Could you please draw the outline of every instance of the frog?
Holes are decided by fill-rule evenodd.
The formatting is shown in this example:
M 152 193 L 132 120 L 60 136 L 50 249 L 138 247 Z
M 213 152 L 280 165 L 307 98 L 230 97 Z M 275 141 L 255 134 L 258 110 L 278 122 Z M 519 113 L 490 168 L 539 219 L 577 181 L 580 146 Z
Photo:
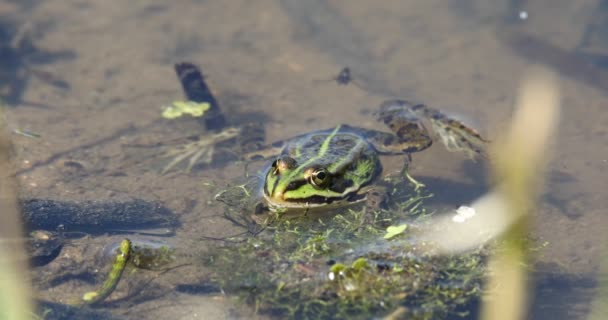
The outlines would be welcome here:
M 254 157 L 270 160 L 269 164 L 262 174 L 263 180 L 261 194 L 270 211 L 287 211 L 332 208 L 374 199 L 376 204 L 384 202 L 368 195 L 383 189 L 376 185 L 383 171 L 380 156 L 402 156 L 404 160 L 402 174 L 413 185 L 415 190 L 422 188 L 423 184 L 410 175 L 409 170 L 413 153 L 424 151 L 435 142 L 422 120 L 428 120 L 448 151 L 465 153 L 469 158 L 476 159 L 485 156 L 485 145 L 488 141 L 472 128 L 455 119 L 451 118 L 434 108 L 400 99 L 392 99 L 381 102 L 376 118 L 387 126 L 392 132 L 388 132 L 342 124 L 332 128 L 305 133 L 285 140 L 273 143 L 267 147 L 244 156 L 248 158 Z
M 231 137 L 246 136 L 242 140 L 256 140 L 255 148 L 241 153 L 241 160 L 248 162 L 255 161 L 267 161 L 268 163 L 261 172 L 260 195 L 271 212 L 305 211 L 340 207 L 365 201 L 383 203 L 382 197 L 378 198 L 377 186 L 383 171 L 380 156 L 400 156 L 404 158 L 402 174 L 413 186 L 416 191 L 425 185 L 412 177 L 409 172 L 413 154 L 428 149 L 435 140 L 425 125 L 428 122 L 447 150 L 453 152 L 462 152 L 472 159 L 484 158 L 487 141 L 476 130 L 432 107 L 402 99 L 389 99 L 380 103 L 377 111 L 372 114 L 389 128 L 388 132 L 345 124 L 340 124 L 331 128 L 311 131 L 286 139 L 265 145 L 255 139 L 263 130 L 251 130 L 251 126 L 243 126 L 240 130 L 233 127 L 224 130 L 230 134 L 215 133 L 211 136 Z M 181 161 L 189 155 L 198 155 L 214 141 L 213 139 L 202 139 L 185 148 L 188 152 L 177 158 Z M 183 82 L 188 78 L 179 76 L 184 88 L 196 88 L 196 84 Z M 196 68 L 187 70 L 190 75 L 197 73 Z

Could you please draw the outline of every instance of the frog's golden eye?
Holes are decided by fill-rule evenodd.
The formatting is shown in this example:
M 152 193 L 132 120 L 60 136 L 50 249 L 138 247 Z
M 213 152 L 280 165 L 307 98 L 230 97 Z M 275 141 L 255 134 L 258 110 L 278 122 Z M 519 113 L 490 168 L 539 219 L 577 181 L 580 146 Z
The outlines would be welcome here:
M 292 158 L 287 156 L 282 156 L 275 160 L 272 165 L 273 172 L 276 176 L 288 170 L 292 169 L 296 167 L 296 163 L 295 159 Z
M 323 188 L 327 186 L 330 180 L 330 175 L 327 171 L 326 169 L 320 168 L 321 169 L 316 169 L 310 176 L 309 181 L 314 187 L 319 188 Z

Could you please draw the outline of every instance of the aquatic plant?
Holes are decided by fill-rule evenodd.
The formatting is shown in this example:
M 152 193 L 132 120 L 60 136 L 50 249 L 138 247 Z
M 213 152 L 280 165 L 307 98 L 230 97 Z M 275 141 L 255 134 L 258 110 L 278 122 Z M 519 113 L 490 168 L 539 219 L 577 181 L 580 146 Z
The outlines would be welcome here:
M 281 318 L 314 319 L 364 319 L 388 314 L 397 309 L 402 310 L 402 316 L 411 319 L 436 319 L 458 314 L 467 315 L 466 306 L 480 297 L 485 269 L 485 247 L 480 247 L 459 255 L 439 255 L 431 243 L 417 240 L 417 234 L 428 224 L 433 213 L 427 211 L 422 202 L 431 195 L 423 191 L 412 193 L 401 192 L 392 209 L 367 212 L 365 208 L 352 208 L 336 214 L 310 215 L 288 219 L 276 217 L 264 220 L 269 223 L 254 233 L 229 242 L 210 250 L 204 258 L 208 267 L 215 272 L 213 280 L 227 293 L 236 295 L 261 313 Z M 247 221 L 246 217 L 234 218 L 239 211 L 227 207 L 232 221 Z M 395 190 L 409 190 L 404 181 Z M 371 224 L 366 223 L 365 214 L 374 216 Z M 234 191 L 243 190 L 243 185 L 234 187 Z

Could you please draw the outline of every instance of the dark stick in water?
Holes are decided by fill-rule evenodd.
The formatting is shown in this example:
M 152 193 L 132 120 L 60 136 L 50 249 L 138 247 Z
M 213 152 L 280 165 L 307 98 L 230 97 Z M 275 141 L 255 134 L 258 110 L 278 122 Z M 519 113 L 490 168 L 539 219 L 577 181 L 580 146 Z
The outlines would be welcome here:
M 203 117 L 204 123 L 206 129 L 215 131 L 223 129 L 226 125 L 226 121 L 222 113 L 219 105 L 206 83 L 202 72 L 193 64 L 186 62 L 183 62 L 175 64 L 175 71 L 182 85 L 183 90 L 188 100 L 200 103 L 204 102 L 209 103 L 210 107 L 209 109 Z

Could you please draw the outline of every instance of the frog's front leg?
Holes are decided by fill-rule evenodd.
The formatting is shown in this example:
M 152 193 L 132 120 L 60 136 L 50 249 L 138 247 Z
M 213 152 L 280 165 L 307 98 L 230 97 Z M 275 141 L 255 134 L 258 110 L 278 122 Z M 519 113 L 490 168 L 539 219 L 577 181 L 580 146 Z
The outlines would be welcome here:
M 365 195 L 365 207 L 370 211 L 381 209 L 386 209 L 389 201 L 389 197 L 388 188 L 381 184 L 375 184 L 363 188 L 358 192 Z
M 359 190 L 357 194 L 361 195 L 365 195 L 364 206 L 364 212 L 361 217 L 361 226 L 367 225 L 371 225 L 375 224 L 376 220 L 376 215 L 379 210 L 383 209 L 387 209 L 390 198 L 389 192 L 389 188 L 385 185 L 381 184 L 374 184 L 365 187 Z

